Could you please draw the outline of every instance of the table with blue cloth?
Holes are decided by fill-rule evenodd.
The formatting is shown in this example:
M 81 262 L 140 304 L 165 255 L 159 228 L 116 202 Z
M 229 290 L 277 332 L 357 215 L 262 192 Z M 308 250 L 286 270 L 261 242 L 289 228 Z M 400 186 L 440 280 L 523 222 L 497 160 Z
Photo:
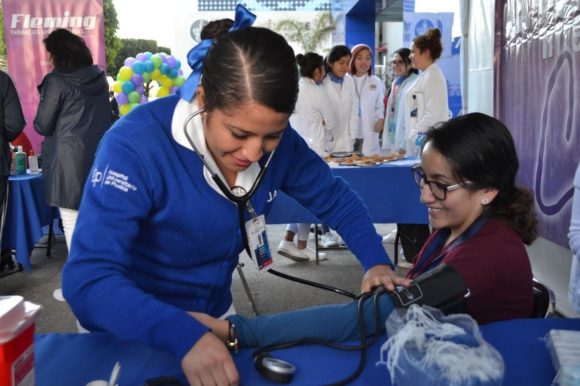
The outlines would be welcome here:
M 15 249 L 17 263 L 21 264 L 27 272 L 31 270 L 30 259 L 30 255 L 36 243 L 43 235 L 42 227 L 48 225 L 53 218 L 58 216 L 55 208 L 47 206 L 45 199 L 43 183 L 41 174 L 28 174 L 24 175 L 15 175 L 9 177 L 9 188 L 7 210 L 6 217 L 2 239 L 2 249 Z
M 77 334 L 36 334 L 35 338 L 36 386 L 82 386 L 91 380 L 102 379 L 107 380 L 116 361 L 121 362 L 119 385 L 141 386 L 149 378 L 179 374 L 182 378 L 179 361 L 167 353 L 151 349 L 140 344 L 120 340 L 103 333 Z M 580 319 L 551 318 L 547 319 L 520 319 L 493 323 L 481 326 L 482 336 L 502 354 L 506 368 L 503 385 L 549 386 L 556 375 L 544 339 L 550 329 L 580 330 Z M 357 367 L 359 360 L 359 352 L 346 352 L 318 346 L 307 345 L 274 352 L 273 356 L 290 362 L 298 367 L 292 385 L 318 385 L 336 382 L 351 374 Z M 368 351 L 367 359 L 362 374 L 351 385 L 391 385 L 390 376 L 385 366 L 376 364 L 380 358 L 380 348 L 387 338 L 383 335 Z M 253 349 L 241 349 L 234 357 L 241 379 L 241 385 L 277 385 L 262 377 L 254 367 L 252 359 Z
M 330 169 L 335 176 L 343 178 L 360 197 L 367 207 L 373 222 L 382 223 L 428 224 L 428 214 L 426 206 L 420 202 L 420 191 L 413 179 L 411 168 L 419 162 L 415 156 L 407 159 L 381 164 L 377 166 L 337 166 Z M 269 224 L 301 223 L 322 223 L 320 221 L 292 198 L 278 191 L 266 219 Z

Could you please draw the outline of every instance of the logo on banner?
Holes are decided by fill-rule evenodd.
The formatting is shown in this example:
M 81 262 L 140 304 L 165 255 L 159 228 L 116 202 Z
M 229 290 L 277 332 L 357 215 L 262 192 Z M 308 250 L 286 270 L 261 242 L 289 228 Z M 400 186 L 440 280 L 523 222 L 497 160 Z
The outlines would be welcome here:
M 71 16 L 69 11 L 65 11 L 62 17 L 50 17 L 32 16 L 31 14 L 19 13 L 12 14 L 10 25 L 10 35 L 39 34 L 38 32 L 34 32 L 32 31 L 42 30 L 45 34 L 57 28 L 78 29 L 94 29 L 96 26 L 97 16 Z

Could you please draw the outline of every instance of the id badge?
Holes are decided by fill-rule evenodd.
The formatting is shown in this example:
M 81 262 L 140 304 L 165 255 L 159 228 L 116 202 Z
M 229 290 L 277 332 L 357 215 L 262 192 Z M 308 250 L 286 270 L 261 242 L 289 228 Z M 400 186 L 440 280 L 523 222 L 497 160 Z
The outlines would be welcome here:
M 250 248 L 251 256 L 257 262 L 259 269 L 265 268 L 272 263 L 272 259 L 266 233 L 266 224 L 264 214 L 248 220 L 245 224 L 248 240 L 248 244 Z

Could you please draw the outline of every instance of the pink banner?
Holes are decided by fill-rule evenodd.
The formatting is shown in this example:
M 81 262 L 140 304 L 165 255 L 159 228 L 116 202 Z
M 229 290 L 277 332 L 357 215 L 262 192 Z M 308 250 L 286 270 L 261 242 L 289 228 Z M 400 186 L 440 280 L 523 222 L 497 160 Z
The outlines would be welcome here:
M 37 87 L 47 73 L 52 70 L 42 41 L 53 30 L 59 28 L 65 28 L 82 37 L 91 51 L 96 64 L 106 70 L 105 51 L 103 5 L 102 0 L 52 0 L 48 1 L 28 0 L 2 0 L 5 34 L 7 50 L 8 72 L 14 81 L 18 90 L 27 124 L 25 128 L 25 132 L 29 138 L 35 151 L 39 152 L 43 138 L 34 131 L 33 121 L 36 114 L 39 98 Z
M 541 9 L 545 5 L 539 0 L 530 0 L 523 2 L 508 2 L 504 8 L 502 0 L 498 0 L 495 8 L 504 11 L 496 21 L 496 37 L 502 40 L 496 42 L 496 115 L 510 128 L 515 140 L 520 161 L 519 181 L 533 190 L 539 223 L 539 235 L 567 248 L 568 244 L 567 234 L 570 224 L 574 173 L 580 159 L 580 61 L 580 46 L 578 38 L 579 9 L 575 2 L 560 0 L 552 7 Z

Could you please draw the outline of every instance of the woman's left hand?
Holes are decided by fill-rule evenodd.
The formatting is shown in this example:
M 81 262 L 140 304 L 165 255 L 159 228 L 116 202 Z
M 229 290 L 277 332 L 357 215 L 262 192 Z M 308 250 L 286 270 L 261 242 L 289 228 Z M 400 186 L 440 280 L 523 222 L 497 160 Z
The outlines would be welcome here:
M 384 119 L 380 119 L 376 121 L 373 130 L 376 132 L 381 132 L 383 129 L 384 123 Z
M 388 290 L 392 292 L 395 288 L 395 286 L 401 285 L 406 287 L 410 285 L 412 279 L 409 279 L 397 276 L 393 269 L 388 265 L 377 265 L 367 271 L 363 277 L 361 288 L 361 293 L 372 291 L 375 287 L 382 285 Z

